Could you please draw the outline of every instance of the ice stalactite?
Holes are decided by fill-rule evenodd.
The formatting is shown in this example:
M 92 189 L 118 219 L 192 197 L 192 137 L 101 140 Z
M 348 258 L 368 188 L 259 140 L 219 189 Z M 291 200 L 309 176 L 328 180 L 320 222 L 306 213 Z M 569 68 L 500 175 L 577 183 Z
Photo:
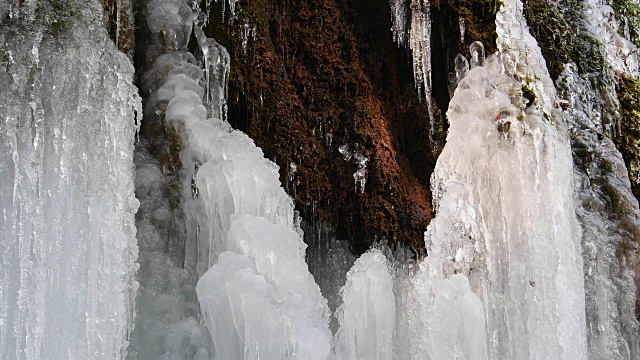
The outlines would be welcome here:
M 418 89 L 418 93 L 426 99 L 429 114 L 430 124 L 428 135 L 431 145 L 434 141 L 435 129 L 435 112 L 432 94 L 432 80 L 431 73 L 432 69 L 431 58 L 431 25 L 430 0 L 411 0 L 411 20 L 409 34 L 409 46 L 413 54 L 414 76 L 415 84 Z
M 4 18 L 0 32 L 1 53 L 0 92 L 0 171 L 3 177 L 0 187 L 0 201 L 3 215 L 0 219 L 0 329 L 0 359 L 122 359 L 126 351 L 133 313 L 133 302 L 137 284 L 133 279 L 137 254 L 134 219 L 139 202 L 135 199 L 132 161 L 136 128 L 136 114 L 142 113 L 137 90 L 132 84 L 134 69 L 128 58 L 117 50 L 103 27 L 101 3 L 97 1 L 73 3 L 64 8 L 54 7 L 48 2 L 25 1 L 19 9 L 13 3 L 10 17 Z
M 413 70 L 415 85 L 418 91 L 419 97 L 424 97 L 427 103 L 430 121 L 429 140 L 433 144 L 435 132 L 435 105 L 432 96 L 432 92 L 431 29 L 431 17 L 430 0 L 390 0 L 391 11 L 392 15 L 392 31 L 394 35 L 394 39 L 400 46 L 408 46 L 412 53 L 413 59 Z
M 199 46 L 199 59 L 204 71 L 204 78 L 203 78 L 205 93 L 204 103 L 208 112 L 208 116 L 225 121 L 227 120 L 227 97 L 228 93 L 227 86 L 229 80 L 230 64 L 230 57 L 226 49 L 211 38 L 207 38 L 201 27 L 207 21 L 201 20 L 194 30 Z
M 409 40 L 409 46 L 413 54 L 414 80 L 420 94 L 424 94 L 427 101 L 431 101 L 431 23 L 430 3 L 429 0 L 412 0 L 409 6 L 411 10 L 410 27 L 408 32 Z
M 391 11 L 392 21 L 392 27 L 391 29 L 393 33 L 394 39 L 400 46 L 406 46 L 407 32 L 407 24 L 408 0 L 390 0 Z

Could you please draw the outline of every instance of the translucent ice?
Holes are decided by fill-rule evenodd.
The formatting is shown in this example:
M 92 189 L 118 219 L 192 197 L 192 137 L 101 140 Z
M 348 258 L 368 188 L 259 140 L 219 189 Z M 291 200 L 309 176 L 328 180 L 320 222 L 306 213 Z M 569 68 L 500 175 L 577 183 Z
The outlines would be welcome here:
M 389 262 L 379 249 L 371 249 L 358 259 L 347 275 L 347 283 L 341 290 L 343 303 L 337 311 L 340 325 L 337 335 L 337 358 L 347 360 L 354 359 L 391 360 L 393 353 L 392 343 L 395 321 L 395 303 L 393 291 L 393 280 Z
M 143 80 L 152 87 L 145 107 L 148 113 L 155 114 L 180 137 L 182 170 L 181 181 L 182 200 L 186 219 L 184 257 L 184 269 L 195 269 L 195 276 L 200 276 L 196 288 L 198 299 L 210 332 L 216 357 L 223 359 L 281 359 L 285 358 L 326 359 L 331 352 L 331 334 L 329 330 L 327 305 L 304 260 L 305 246 L 293 220 L 293 202 L 281 187 L 277 165 L 263 157 L 262 151 L 242 132 L 232 130 L 224 120 L 226 113 L 226 93 L 229 59 L 226 50 L 212 39 L 207 39 L 197 24 L 195 31 L 201 58 L 199 64 L 205 71 L 199 72 L 192 68 L 194 58 L 178 47 L 160 49 L 169 53 L 157 56 Z M 181 21 L 190 17 L 179 11 L 178 21 L 163 21 L 163 31 L 177 33 L 184 28 Z M 174 8 L 181 9 L 180 1 L 175 0 L 159 15 L 175 14 Z M 170 336 L 165 342 L 172 348 Z M 175 338 L 181 333 L 178 327 Z
M 534 113 L 522 113 L 511 101 L 513 94 L 500 91 L 502 74 L 494 72 L 497 67 L 487 69 L 477 65 L 460 83 L 451 102 L 448 117 L 451 123 L 447 143 L 437 163 L 433 178 L 437 215 L 430 226 L 426 236 L 429 255 L 420 269 L 431 280 L 417 287 L 436 300 L 434 286 L 455 273 L 467 276 L 473 291 L 483 299 L 486 308 L 487 336 L 494 341 L 487 342 L 490 357 L 510 359 L 586 358 L 586 340 L 584 318 L 584 293 L 579 229 L 573 204 L 571 175 L 573 171 L 571 154 L 566 137 Z M 428 337 L 441 336 L 442 326 L 427 326 Z M 469 309 L 482 309 L 478 301 L 469 299 Z M 435 309 L 437 305 L 425 304 L 421 308 Z M 453 344 L 446 350 L 456 352 Z M 456 280 L 457 286 L 462 286 L 462 280 Z M 488 58 L 488 65 L 496 60 Z
M 138 251 L 135 236 L 134 215 L 139 205 L 135 198 L 132 161 L 136 118 L 141 112 L 137 90 L 133 85 L 133 66 L 125 55 L 118 52 L 102 25 L 102 8 L 99 1 L 77 2 L 77 15 L 52 12 L 48 2 L 27 1 L 20 9 L 13 8 L 16 22 L 0 28 L 1 58 L 7 59 L 0 74 L 0 171 L 2 178 L 0 185 L 0 319 L 0 359 L 121 359 L 125 355 L 132 318 L 134 294 L 138 286 L 133 279 Z M 60 21 L 59 28 L 50 29 L 50 20 Z M 29 17 L 37 6 L 40 17 Z M 52 30 L 60 31 L 52 37 Z

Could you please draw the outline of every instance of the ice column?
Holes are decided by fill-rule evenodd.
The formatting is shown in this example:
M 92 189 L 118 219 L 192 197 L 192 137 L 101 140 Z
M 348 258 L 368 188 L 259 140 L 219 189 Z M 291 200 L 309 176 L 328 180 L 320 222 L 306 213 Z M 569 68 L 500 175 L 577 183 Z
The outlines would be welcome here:
M 500 60 L 491 57 L 483 66 L 492 80 L 496 81 L 502 97 L 513 96 L 513 90 L 501 87 L 507 84 L 504 73 L 518 80 L 511 88 L 527 88 L 535 94 L 535 100 L 527 107 L 518 102 L 501 100 L 490 110 L 498 115 L 487 114 L 484 118 L 497 119 L 496 129 L 505 144 L 488 153 L 486 158 L 475 166 L 483 175 L 477 179 L 483 186 L 470 193 L 479 215 L 479 225 L 484 243 L 488 280 L 483 286 L 486 292 L 488 337 L 495 340 L 490 343 L 489 353 L 492 358 L 569 359 L 586 359 L 586 336 L 584 287 L 580 241 L 581 232 L 577 222 L 572 191 L 573 164 L 563 116 L 559 113 L 554 85 L 550 78 L 537 43 L 530 34 L 522 13 L 522 3 L 518 0 L 505 1 L 496 17 Z M 456 112 L 456 106 L 469 106 L 453 101 L 449 113 Z M 508 109 L 515 104 L 519 109 Z M 489 95 L 496 91 L 484 91 Z
M 185 2 L 176 0 L 148 7 L 148 17 L 158 16 L 156 33 L 177 35 L 168 37 L 157 49 L 166 53 L 156 58 L 147 76 L 147 82 L 157 86 L 146 105 L 149 111 L 161 115 L 167 126 L 175 130 L 181 139 L 182 191 L 187 221 L 186 267 L 194 266 L 201 276 L 196 289 L 205 320 L 211 333 L 216 356 L 225 359 L 280 359 L 284 358 L 327 359 L 331 349 L 331 334 L 329 330 L 327 305 L 304 260 L 305 246 L 294 220 L 293 202 L 280 185 L 277 165 L 264 158 L 261 150 L 242 132 L 233 130 L 223 119 L 225 115 L 224 99 L 228 69 L 228 56 L 223 48 L 204 36 L 197 22 L 195 31 L 200 50 L 205 58 L 205 83 L 201 82 L 202 72 L 193 71 L 194 57 L 183 49 L 191 29 L 189 21 L 199 17 L 186 11 Z M 209 56 L 215 52 L 225 60 Z M 179 44 L 171 39 L 181 39 Z
M 132 159 L 136 119 L 134 109 L 141 113 L 136 89 L 132 84 L 134 68 L 125 55 L 118 52 L 102 25 L 102 9 L 99 1 L 81 2 L 67 15 L 47 2 L 27 1 L 21 9 L 13 9 L 11 24 L 0 29 L 3 64 L 0 73 L 0 175 L 0 203 L 2 214 L 0 218 L 0 359 L 121 359 L 125 354 L 132 316 L 134 295 L 137 285 L 133 280 L 137 251 L 134 218 L 139 203 L 134 196 Z M 41 17 L 30 18 L 36 6 Z
M 336 351 L 338 359 L 349 360 L 353 359 L 392 360 L 393 348 L 392 342 L 395 322 L 395 301 L 393 293 L 393 282 L 390 265 L 384 254 L 379 249 L 371 249 L 357 260 L 347 275 L 347 283 L 341 290 L 343 303 L 337 310 L 340 326 L 337 335 L 337 347 Z
M 521 84 L 506 74 L 499 56 L 491 56 L 480 66 L 475 66 L 459 84 L 447 114 L 451 124 L 447 143 L 437 163 L 433 178 L 437 215 L 428 229 L 426 238 L 429 254 L 421 266 L 421 271 L 431 279 L 421 287 L 427 293 L 447 298 L 447 290 L 461 295 L 468 286 L 485 301 L 489 358 L 497 359 L 586 359 L 586 339 L 584 317 L 584 292 L 580 240 L 581 235 L 575 215 L 572 193 L 572 159 L 566 135 L 549 124 L 534 107 L 520 107 Z M 483 306 L 469 297 L 465 311 L 475 314 Z M 427 326 L 430 340 L 434 331 L 442 331 L 448 327 Z M 449 284 L 443 284 L 441 279 L 453 275 Z M 437 305 L 430 305 L 432 314 L 438 314 Z M 431 315 L 426 322 L 431 325 L 434 321 Z M 443 343 L 437 340 L 433 346 Z

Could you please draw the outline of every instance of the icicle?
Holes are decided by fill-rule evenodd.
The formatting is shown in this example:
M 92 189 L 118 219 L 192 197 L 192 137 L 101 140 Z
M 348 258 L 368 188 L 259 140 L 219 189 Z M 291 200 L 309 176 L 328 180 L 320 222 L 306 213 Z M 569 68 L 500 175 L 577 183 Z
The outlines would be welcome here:
M 477 66 L 481 66 L 484 61 L 485 57 L 485 51 L 484 46 L 480 41 L 476 41 L 471 44 L 469 49 L 471 56 L 470 67 L 473 68 Z
M 456 83 L 460 83 L 465 76 L 466 76 L 469 71 L 469 63 L 466 57 L 461 54 L 458 54 L 455 59 L 454 61 L 455 73 L 455 79 Z
M 365 189 L 366 179 L 366 166 L 369 160 L 369 159 L 360 152 L 358 143 L 354 145 L 354 150 L 351 150 L 348 144 L 344 144 L 339 147 L 339 152 L 343 155 L 343 159 L 347 161 L 354 159 L 357 165 L 357 170 L 353 175 L 355 182 L 357 192 L 358 184 L 360 185 L 360 192 L 364 193 Z
M 134 110 L 139 102 L 133 82 L 134 69 L 128 58 L 115 47 L 102 24 L 102 9 L 98 1 L 77 3 L 79 16 L 61 18 L 58 13 L 51 13 L 45 2 L 27 1 L 13 13 L 20 16 L 20 25 L 0 28 L 1 57 L 7 59 L 0 74 L 0 118 L 2 122 L 0 137 L 0 171 L 3 177 L 0 187 L 0 315 L 0 359 L 121 359 L 125 356 L 137 284 L 134 280 L 137 254 L 134 218 L 139 203 L 134 196 L 132 160 L 136 127 Z M 41 20 L 48 17 L 64 23 L 59 37 L 43 36 L 46 25 Z M 30 13 L 37 5 L 40 17 L 30 18 Z M 0 16 L 5 11 L 0 4 Z
M 406 29 L 407 21 L 407 17 L 408 7 L 407 0 L 390 0 L 392 23 L 392 30 L 395 42 L 402 46 L 406 46 L 407 27 Z

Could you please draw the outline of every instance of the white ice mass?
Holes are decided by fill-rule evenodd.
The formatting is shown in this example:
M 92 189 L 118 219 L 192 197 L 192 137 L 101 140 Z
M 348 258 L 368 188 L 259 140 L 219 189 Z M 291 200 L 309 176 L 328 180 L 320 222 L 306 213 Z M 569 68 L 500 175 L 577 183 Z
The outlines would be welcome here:
M 138 286 L 133 276 L 137 266 L 136 230 L 134 220 L 139 201 L 134 196 L 134 170 L 132 160 L 137 115 L 141 115 L 140 102 L 133 80 L 134 69 L 128 58 L 115 48 L 101 22 L 102 8 L 98 1 L 81 8 L 83 19 L 67 17 L 58 37 L 52 37 L 46 21 L 54 8 L 41 6 L 37 17 L 34 12 L 35 3 L 13 12 L 12 18 L 4 20 L 0 33 L 1 54 L 0 89 L 0 203 L 2 215 L 0 219 L 0 359 L 121 359 L 126 352 L 134 308 L 133 300 Z M 9 21 L 18 25 L 7 28 Z

